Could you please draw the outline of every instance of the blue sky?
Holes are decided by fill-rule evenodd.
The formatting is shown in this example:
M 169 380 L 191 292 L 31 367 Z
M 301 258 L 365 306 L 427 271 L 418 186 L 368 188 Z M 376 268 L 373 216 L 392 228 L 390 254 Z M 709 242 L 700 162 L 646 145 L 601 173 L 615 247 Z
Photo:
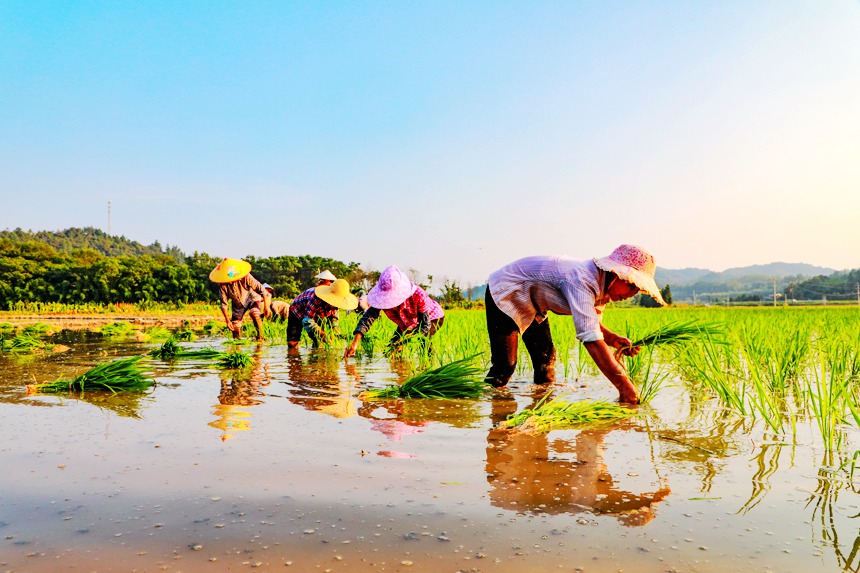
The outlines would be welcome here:
M 860 8 L 858 1 L 610 2 L 0 2 L 0 228 L 47 230 L 91 226 L 107 229 L 107 201 L 112 201 L 111 232 L 148 244 L 154 241 L 220 256 L 312 254 L 359 262 L 378 270 L 390 264 L 477 285 L 504 263 L 530 254 L 565 254 L 580 258 L 604 255 L 621 242 L 639 243 L 655 253 L 659 266 L 723 268 L 776 261 L 804 262 L 837 268 L 860 267 L 856 227 L 860 212 Z

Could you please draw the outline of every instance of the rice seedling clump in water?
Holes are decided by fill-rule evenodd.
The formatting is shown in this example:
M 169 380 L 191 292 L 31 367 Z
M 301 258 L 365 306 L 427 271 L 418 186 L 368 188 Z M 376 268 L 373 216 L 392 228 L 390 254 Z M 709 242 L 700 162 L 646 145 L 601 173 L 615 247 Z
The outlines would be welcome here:
M 185 350 L 171 337 L 159 347 L 149 352 L 149 356 L 164 360 L 202 358 L 200 359 L 214 359 L 223 357 L 226 353 L 223 353 L 214 349 L 208 348 L 196 350 Z
M 81 375 L 71 380 L 59 380 L 47 383 L 27 385 L 27 394 L 44 393 L 55 393 L 71 391 L 77 392 L 92 391 L 108 391 L 115 393 L 122 391 L 143 391 L 153 386 L 155 382 L 143 372 L 139 364 L 142 357 L 137 356 L 100 364 Z
M 478 398 L 491 389 L 483 379 L 484 369 L 471 364 L 476 355 L 425 371 L 399 385 L 390 385 L 380 389 L 373 389 L 363 392 L 361 397 L 365 399 L 392 398 Z
M 549 401 L 545 397 L 532 409 L 527 409 L 513 415 L 499 426 L 503 428 L 516 428 L 523 431 L 545 432 L 554 429 L 567 428 L 584 424 L 604 422 L 623 419 L 631 417 L 636 414 L 634 410 L 615 404 L 602 401 L 570 401 L 563 395 Z
M 252 364 L 252 358 L 246 353 L 236 350 L 219 353 L 217 360 L 219 366 L 226 369 L 233 369 L 246 367 Z

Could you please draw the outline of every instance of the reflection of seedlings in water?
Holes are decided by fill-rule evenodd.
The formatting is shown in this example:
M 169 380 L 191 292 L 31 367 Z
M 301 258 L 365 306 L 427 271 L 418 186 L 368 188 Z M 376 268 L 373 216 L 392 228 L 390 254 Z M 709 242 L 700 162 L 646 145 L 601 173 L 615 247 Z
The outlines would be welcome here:
M 840 533 L 838 529 L 842 518 L 857 519 L 858 515 L 843 516 L 837 507 L 837 503 L 840 491 L 844 489 L 853 494 L 859 493 L 851 485 L 836 477 L 831 468 L 824 466 L 818 471 L 818 486 L 808 499 L 806 507 L 812 506 L 812 515 L 809 522 L 818 525 L 813 530 L 813 540 L 817 539 L 816 534 L 820 535 L 820 543 L 831 547 L 840 566 L 840 570 L 847 571 L 858 571 L 860 567 L 860 536 L 857 536 L 856 524 L 849 528 L 848 537 L 851 542 L 850 551 L 846 554 L 840 541 Z M 826 452 L 824 463 L 829 462 L 832 458 Z
M 770 482 L 770 477 L 775 474 L 779 466 L 779 458 L 784 444 L 780 443 L 773 444 L 762 444 L 759 449 L 759 453 L 755 456 L 756 467 L 756 471 L 751 480 L 752 487 L 752 491 L 749 498 L 738 511 L 739 514 L 745 514 L 751 510 L 763 500 L 767 492 L 771 489 Z

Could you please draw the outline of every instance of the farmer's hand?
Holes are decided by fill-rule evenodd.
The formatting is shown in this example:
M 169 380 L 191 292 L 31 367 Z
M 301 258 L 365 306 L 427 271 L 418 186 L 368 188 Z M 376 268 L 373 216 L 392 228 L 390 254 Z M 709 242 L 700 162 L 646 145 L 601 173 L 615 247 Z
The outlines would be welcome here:
M 361 334 L 356 334 L 353 339 L 352 343 L 345 349 L 344 354 L 344 358 L 350 357 L 355 355 L 357 348 L 361 338 Z
M 636 346 L 632 346 L 632 341 L 628 338 L 619 336 L 616 340 L 614 346 L 618 349 L 620 354 L 626 356 L 634 356 L 638 354 L 641 348 L 642 347 Z
M 236 329 L 231 321 L 227 320 L 226 323 L 226 325 L 229 331 L 234 332 Z

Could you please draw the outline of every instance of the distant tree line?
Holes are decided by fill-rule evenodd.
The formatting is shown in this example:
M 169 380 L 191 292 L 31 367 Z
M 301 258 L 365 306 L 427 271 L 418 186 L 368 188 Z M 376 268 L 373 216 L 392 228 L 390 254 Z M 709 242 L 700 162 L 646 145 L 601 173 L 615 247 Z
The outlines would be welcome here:
M 821 275 L 797 282 L 791 282 L 783 292 L 784 296 L 789 300 L 818 300 L 825 298 L 832 300 L 841 300 L 856 299 L 858 295 L 858 285 L 860 285 L 860 268 L 846 272 L 838 272 L 827 276 Z
M 0 308 L 8 308 L 16 302 L 101 303 L 182 303 L 217 300 L 217 286 L 208 281 L 208 275 L 220 260 L 205 253 L 184 254 L 176 248 L 162 249 L 157 242 L 147 247 L 122 237 L 112 237 L 99 230 L 88 228 L 55 232 L 0 231 Z M 304 255 L 263 258 L 245 257 L 252 265 L 252 274 L 259 280 L 273 286 L 277 298 L 290 299 L 316 283 L 313 276 L 325 268 L 348 281 L 358 290 L 377 281 L 379 273 L 362 271 L 356 262 L 347 263 L 329 258 Z

